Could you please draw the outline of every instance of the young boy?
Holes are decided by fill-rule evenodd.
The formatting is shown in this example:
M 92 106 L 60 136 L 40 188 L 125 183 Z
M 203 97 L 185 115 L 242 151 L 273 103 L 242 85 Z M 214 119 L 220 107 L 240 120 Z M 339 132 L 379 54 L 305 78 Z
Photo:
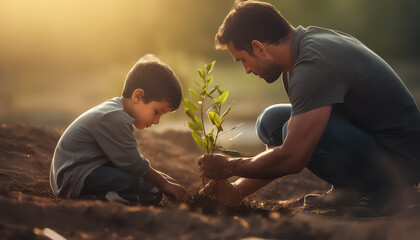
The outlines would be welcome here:
M 50 185 L 55 195 L 64 198 L 83 198 L 89 196 L 93 196 L 98 199 L 115 200 L 129 204 L 138 202 L 147 205 L 159 203 L 162 197 L 162 193 L 172 200 L 182 200 L 185 195 L 185 190 L 172 178 L 165 174 L 154 169 L 149 165 L 149 161 L 138 151 L 136 140 L 133 135 L 133 125 L 139 130 L 158 124 L 161 116 L 175 110 L 179 107 L 182 95 L 181 87 L 175 74 L 169 67 L 154 56 L 149 54 L 141 58 L 128 73 L 121 97 L 116 97 L 104 102 L 82 114 L 65 130 L 56 147 L 53 158 L 50 171 Z

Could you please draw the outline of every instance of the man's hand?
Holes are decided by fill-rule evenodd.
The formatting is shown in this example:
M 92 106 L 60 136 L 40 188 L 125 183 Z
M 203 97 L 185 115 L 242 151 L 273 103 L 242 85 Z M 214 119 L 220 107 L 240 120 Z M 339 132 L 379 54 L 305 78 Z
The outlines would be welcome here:
M 186 192 L 184 188 L 180 185 L 176 183 L 173 183 L 168 181 L 162 188 L 163 193 L 167 196 L 169 200 L 179 202 L 183 200 L 186 194 Z
M 217 180 L 226 179 L 232 176 L 232 173 L 228 166 L 229 159 L 225 156 L 220 154 L 216 154 L 211 156 L 209 155 L 205 155 L 201 157 L 198 161 L 198 163 L 203 174 L 206 178 Z

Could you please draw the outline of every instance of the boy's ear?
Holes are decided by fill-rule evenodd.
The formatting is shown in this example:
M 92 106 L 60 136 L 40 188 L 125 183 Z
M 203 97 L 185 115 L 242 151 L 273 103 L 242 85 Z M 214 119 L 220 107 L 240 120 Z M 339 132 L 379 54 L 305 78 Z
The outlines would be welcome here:
M 139 102 L 144 100 L 142 100 L 144 95 L 144 90 L 139 88 L 140 89 L 137 89 L 133 92 L 132 97 L 132 101 L 135 103 L 139 103 Z
M 263 43 L 257 40 L 253 40 L 251 43 L 252 45 L 254 55 L 260 55 L 265 56 L 266 54 L 266 49 Z

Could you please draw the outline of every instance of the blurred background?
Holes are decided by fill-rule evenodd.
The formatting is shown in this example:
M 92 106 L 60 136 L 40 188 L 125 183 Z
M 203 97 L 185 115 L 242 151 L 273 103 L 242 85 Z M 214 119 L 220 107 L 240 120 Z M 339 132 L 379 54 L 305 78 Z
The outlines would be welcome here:
M 193 79 L 198 80 L 197 69 L 215 59 L 214 81 L 231 92 L 228 101 L 237 100 L 230 117 L 226 121 L 226 125 L 244 124 L 233 136 L 240 132 L 244 133 L 242 138 L 255 141 L 254 125 L 256 117 L 266 107 L 272 104 L 289 102 L 280 81 L 269 85 L 255 76 L 245 74 L 241 64 L 234 62 L 228 52 L 215 50 L 213 46 L 214 35 L 235 0 L 120 0 L 58 0 L 0 0 L 0 123 L 22 123 L 49 128 L 64 128 L 83 112 L 107 99 L 120 95 L 126 74 L 135 62 L 146 53 L 154 53 L 173 69 L 182 83 L 184 92 L 188 94 L 188 88 L 195 87 Z M 419 103 L 420 99 L 420 0 L 351 0 L 278 0 L 270 2 L 295 26 L 319 26 L 339 30 L 353 35 L 386 60 L 395 69 Z M 182 105 L 179 110 L 162 118 L 157 130 L 170 128 L 185 129 L 185 117 Z

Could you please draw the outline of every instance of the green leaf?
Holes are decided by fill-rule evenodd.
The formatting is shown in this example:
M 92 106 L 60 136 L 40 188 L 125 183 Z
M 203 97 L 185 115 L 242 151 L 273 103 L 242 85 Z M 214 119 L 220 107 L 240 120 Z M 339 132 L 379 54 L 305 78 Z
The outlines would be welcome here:
M 218 128 L 221 127 L 222 124 L 224 120 L 218 117 L 220 116 L 216 113 L 216 115 L 214 117 L 215 124 Z
M 210 153 L 211 149 L 213 149 L 214 144 L 214 140 L 213 136 L 208 137 L 206 138 L 208 142 L 208 147 Z
M 213 108 L 216 113 L 220 113 L 221 107 L 221 106 L 220 102 L 215 102 L 212 107 L 213 107 Z
M 215 112 L 209 112 L 208 115 L 208 117 L 211 123 L 217 127 L 220 128 L 223 122 L 223 119 L 220 119 L 218 114 Z
M 208 151 L 206 143 L 198 133 L 194 131 L 192 131 L 192 136 L 194 140 L 197 144 L 199 146 L 207 153 Z
M 195 100 L 198 102 L 201 102 L 202 100 L 202 99 L 198 93 L 193 89 L 190 88 L 189 90 L 190 94 L 193 98 Z
M 214 132 L 214 128 L 213 128 L 206 134 L 209 138 L 211 136 L 212 137 Z
M 218 132 L 223 132 L 224 130 L 222 126 L 220 125 L 220 126 L 216 128 L 218 128 Z M 223 121 L 223 120 L 222 119 L 222 121 Z
M 206 71 L 205 73 L 202 69 L 199 69 L 198 72 L 199 75 L 204 82 L 206 82 L 207 75 Z
M 208 93 L 209 96 L 211 97 L 212 94 L 218 89 L 219 85 L 218 84 L 214 86 Z
M 185 112 L 190 119 L 193 120 L 195 116 L 192 111 L 188 108 L 185 108 Z
M 208 89 L 208 85 L 204 85 L 202 88 L 202 91 L 201 89 L 200 95 L 202 96 L 206 95 Z
M 193 111 L 199 111 L 199 107 L 193 102 L 184 97 L 183 100 L 185 107 Z
M 189 122 L 187 122 L 188 127 L 192 130 L 195 131 L 201 131 L 200 127 L 198 126 L 197 125 L 197 124 Z
M 214 128 L 213 128 L 206 134 L 206 138 L 208 142 L 208 145 L 209 149 L 212 149 L 214 144 L 214 135 L 213 137 L 214 132 Z
M 210 122 L 214 125 L 216 125 L 215 116 L 218 114 L 214 112 L 209 112 L 208 114 L 208 118 Z
M 214 122 L 216 122 L 216 126 L 218 127 L 219 132 L 223 131 L 222 125 L 224 121 L 224 120 L 219 118 Z
M 232 150 L 222 150 L 220 151 L 228 155 L 235 157 L 241 157 L 241 155 L 238 151 Z
M 200 131 L 203 131 L 204 129 L 204 127 L 202 121 L 196 116 L 194 114 L 190 109 L 186 108 L 185 107 L 185 111 L 188 117 L 199 127 Z
M 219 88 L 217 88 L 217 90 L 220 96 L 221 95 L 224 93 L 224 90 L 222 90 Z
M 205 72 L 201 69 L 198 69 L 198 73 L 201 78 L 201 79 L 205 80 L 204 73 Z
M 241 157 L 241 154 L 235 150 L 227 150 L 225 149 L 221 146 L 217 146 L 214 148 L 218 151 L 222 152 L 231 156 L 237 157 Z
M 204 131 L 204 126 L 201 120 L 196 116 L 195 115 L 193 119 L 192 119 L 195 124 L 199 127 L 201 131 Z
M 212 70 L 215 63 L 215 61 L 213 61 L 213 62 L 207 65 L 206 68 L 208 73 L 210 73 Z
M 207 84 L 211 84 L 211 83 L 213 80 L 213 76 L 210 76 L 207 80 Z
M 229 114 L 231 110 L 234 103 L 235 102 L 231 103 L 227 110 L 221 115 L 221 118 L 223 118 Z
M 195 80 L 193 80 L 196 85 L 200 88 L 202 88 L 202 86 Z
M 225 91 L 224 93 L 219 96 L 219 100 L 221 103 L 222 104 L 226 101 L 229 94 L 229 91 Z

